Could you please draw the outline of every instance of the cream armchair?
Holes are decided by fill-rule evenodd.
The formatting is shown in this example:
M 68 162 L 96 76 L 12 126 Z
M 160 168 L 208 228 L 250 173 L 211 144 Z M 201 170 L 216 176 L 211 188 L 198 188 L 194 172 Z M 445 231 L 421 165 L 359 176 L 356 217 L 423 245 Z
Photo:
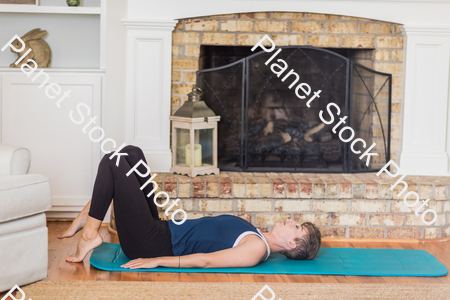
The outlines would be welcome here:
M 48 238 L 45 212 L 51 208 L 51 192 L 49 179 L 43 175 L 35 174 L 27 174 L 30 166 L 31 158 L 30 151 L 26 148 L 3 144 L 0 144 L 0 292 L 10 290 L 15 284 L 19 286 L 47 278 L 48 263 Z

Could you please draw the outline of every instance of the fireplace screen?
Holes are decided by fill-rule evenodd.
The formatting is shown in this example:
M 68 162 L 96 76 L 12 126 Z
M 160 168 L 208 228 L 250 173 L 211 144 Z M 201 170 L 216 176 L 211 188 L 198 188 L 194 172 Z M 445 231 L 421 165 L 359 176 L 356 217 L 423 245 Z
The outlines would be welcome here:
M 309 172 L 359 172 L 379 170 L 389 159 L 391 85 L 392 79 L 391 75 L 375 71 L 329 50 L 306 46 L 285 46 L 275 59 L 283 59 L 290 67 L 279 77 L 269 68 L 273 62 L 265 64 L 276 50 L 271 53 L 260 52 L 221 67 L 197 71 L 197 84 L 204 92 L 203 99 L 216 114 L 221 116 L 218 131 L 218 150 L 219 168 L 224 171 Z M 295 95 L 295 87 L 302 82 L 307 83 L 311 88 L 311 95 L 302 100 Z M 343 142 L 339 136 L 340 129 L 348 125 L 354 130 L 355 136 L 350 142 Z M 359 157 L 374 143 L 377 145 L 369 152 L 379 154 L 371 158 L 367 167 L 366 163 L 367 157 L 360 161 Z M 292 69 L 301 77 L 294 87 L 288 89 L 295 79 L 292 75 L 284 81 L 280 80 Z M 331 116 L 327 110 L 327 106 L 331 101 L 341 109 L 339 117 L 335 108 L 331 109 Z M 320 97 L 315 98 L 308 107 L 305 103 L 317 90 L 321 90 Z M 323 118 L 327 120 L 334 118 L 334 122 L 328 125 L 319 118 L 319 111 L 323 111 Z M 341 136 L 345 140 L 351 137 L 351 130 L 343 130 Z M 361 154 L 355 154 L 351 149 L 352 142 L 359 137 L 366 143 L 359 141 L 354 143 L 353 149 Z M 344 124 L 336 125 L 347 116 Z

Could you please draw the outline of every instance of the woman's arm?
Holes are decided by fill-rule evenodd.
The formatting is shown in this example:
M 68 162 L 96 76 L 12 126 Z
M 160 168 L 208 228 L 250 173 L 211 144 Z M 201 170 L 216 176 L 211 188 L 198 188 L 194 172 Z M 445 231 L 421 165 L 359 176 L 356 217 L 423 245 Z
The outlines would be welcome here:
M 146 259 L 134 259 L 121 267 L 132 269 L 143 268 L 154 268 L 159 266 L 163 267 L 182 268 L 215 268 L 238 267 L 249 267 L 257 265 L 261 260 L 265 258 L 267 249 L 265 243 L 259 238 L 256 236 L 241 244 L 236 247 L 210 253 L 200 253 L 183 256 L 169 256 Z

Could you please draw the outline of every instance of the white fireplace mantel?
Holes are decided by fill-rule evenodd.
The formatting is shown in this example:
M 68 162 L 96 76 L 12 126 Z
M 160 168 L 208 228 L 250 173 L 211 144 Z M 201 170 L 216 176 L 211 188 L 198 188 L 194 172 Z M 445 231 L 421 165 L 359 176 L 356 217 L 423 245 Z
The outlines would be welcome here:
M 404 25 L 402 30 L 405 37 L 404 50 L 404 91 L 402 150 L 400 160 L 400 166 L 403 174 L 428 175 L 450 175 L 450 126 L 449 122 L 450 116 L 449 94 L 450 46 L 450 26 L 445 27 L 423 26 L 414 26 Z
M 450 9 L 450 0 L 283 0 L 180 0 L 162 1 L 155 5 L 155 1 L 141 0 L 128 0 L 128 18 L 132 19 L 169 20 L 230 13 L 276 11 L 306 12 L 352 16 L 411 25 L 449 25 L 450 21 L 448 17 Z
M 124 19 L 122 21 L 127 30 L 126 59 L 126 80 L 125 87 L 126 91 L 125 114 L 125 143 L 141 147 L 153 172 L 164 171 L 169 171 L 172 159 L 170 147 L 170 123 L 169 119 L 170 113 L 171 83 L 171 64 L 172 32 L 177 22 L 173 20 L 134 20 Z
M 177 19 L 201 16 L 244 12 L 277 11 L 306 12 L 353 16 L 403 24 L 404 45 L 403 96 L 404 100 L 403 117 L 403 129 L 400 158 L 396 162 L 400 164 L 403 173 L 411 175 L 450 175 L 450 107 L 449 103 L 450 45 L 450 0 L 402 0 L 384 1 L 355 0 L 309 1 L 303 0 L 277 1 L 269 0 L 239 1 L 223 0 L 219 1 L 205 0 L 188 1 L 178 0 L 157 2 L 141 0 L 128 0 L 128 17 L 123 22 L 127 30 L 126 83 L 126 141 L 142 147 L 147 158 L 154 171 L 169 171 L 171 163 L 171 154 L 169 146 L 170 125 L 169 120 L 170 111 L 171 67 L 171 34 Z

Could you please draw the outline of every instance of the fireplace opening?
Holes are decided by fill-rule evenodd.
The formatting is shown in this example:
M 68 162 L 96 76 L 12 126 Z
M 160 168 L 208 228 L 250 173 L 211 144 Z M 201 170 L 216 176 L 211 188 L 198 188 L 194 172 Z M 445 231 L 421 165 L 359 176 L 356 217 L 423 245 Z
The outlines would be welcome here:
M 216 114 L 221 116 L 218 132 L 218 165 L 222 171 L 307 172 L 361 172 L 378 170 L 389 160 L 390 146 L 390 112 L 392 75 L 372 70 L 372 49 L 348 49 L 338 48 L 328 49 L 305 46 L 285 46 L 276 58 L 285 60 L 289 68 L 278 78 L 265 63 L 272 54 L 261 51 L 257 53 L 251 52 L 251 47 L 239 46 L 201 46 L 197 84 L 204 92 L 203 99 Z M 288 89 L 293 79 L 281 80 L 292 68 L 300 77 L 300 82 L 308 83 L 312 91 L 321 90 L 320 98 L 315 99 L 309 106 L 295 95 L 294 88 Z M 375 142 L 377 146 L 370 152 L 379 154 L 371 160 L 369 165 L 350 149 L 351 143 L 342 142 L 337 133 L 345 126 L 351 127 L 355 133 L 353 141 L 359 138 L 365 141 L 366 146 L 361 142 L 355 143 L 353 149 L 362 153 Z M 324 124 L 319 117 L 319 112 L 323 111 L 326 118 L 330 118 L 326 108 L 330 102 L 337 103 L 341 112 L 338 117 L 333 109 L 334 121 L 331 125 Z M 348 116 L 345 124 L 341 124 L 334 134 L 333 129 L 343 116 Z M 350 130 L 345 130 L 342 136 L 343 140 L 350 138 Z

